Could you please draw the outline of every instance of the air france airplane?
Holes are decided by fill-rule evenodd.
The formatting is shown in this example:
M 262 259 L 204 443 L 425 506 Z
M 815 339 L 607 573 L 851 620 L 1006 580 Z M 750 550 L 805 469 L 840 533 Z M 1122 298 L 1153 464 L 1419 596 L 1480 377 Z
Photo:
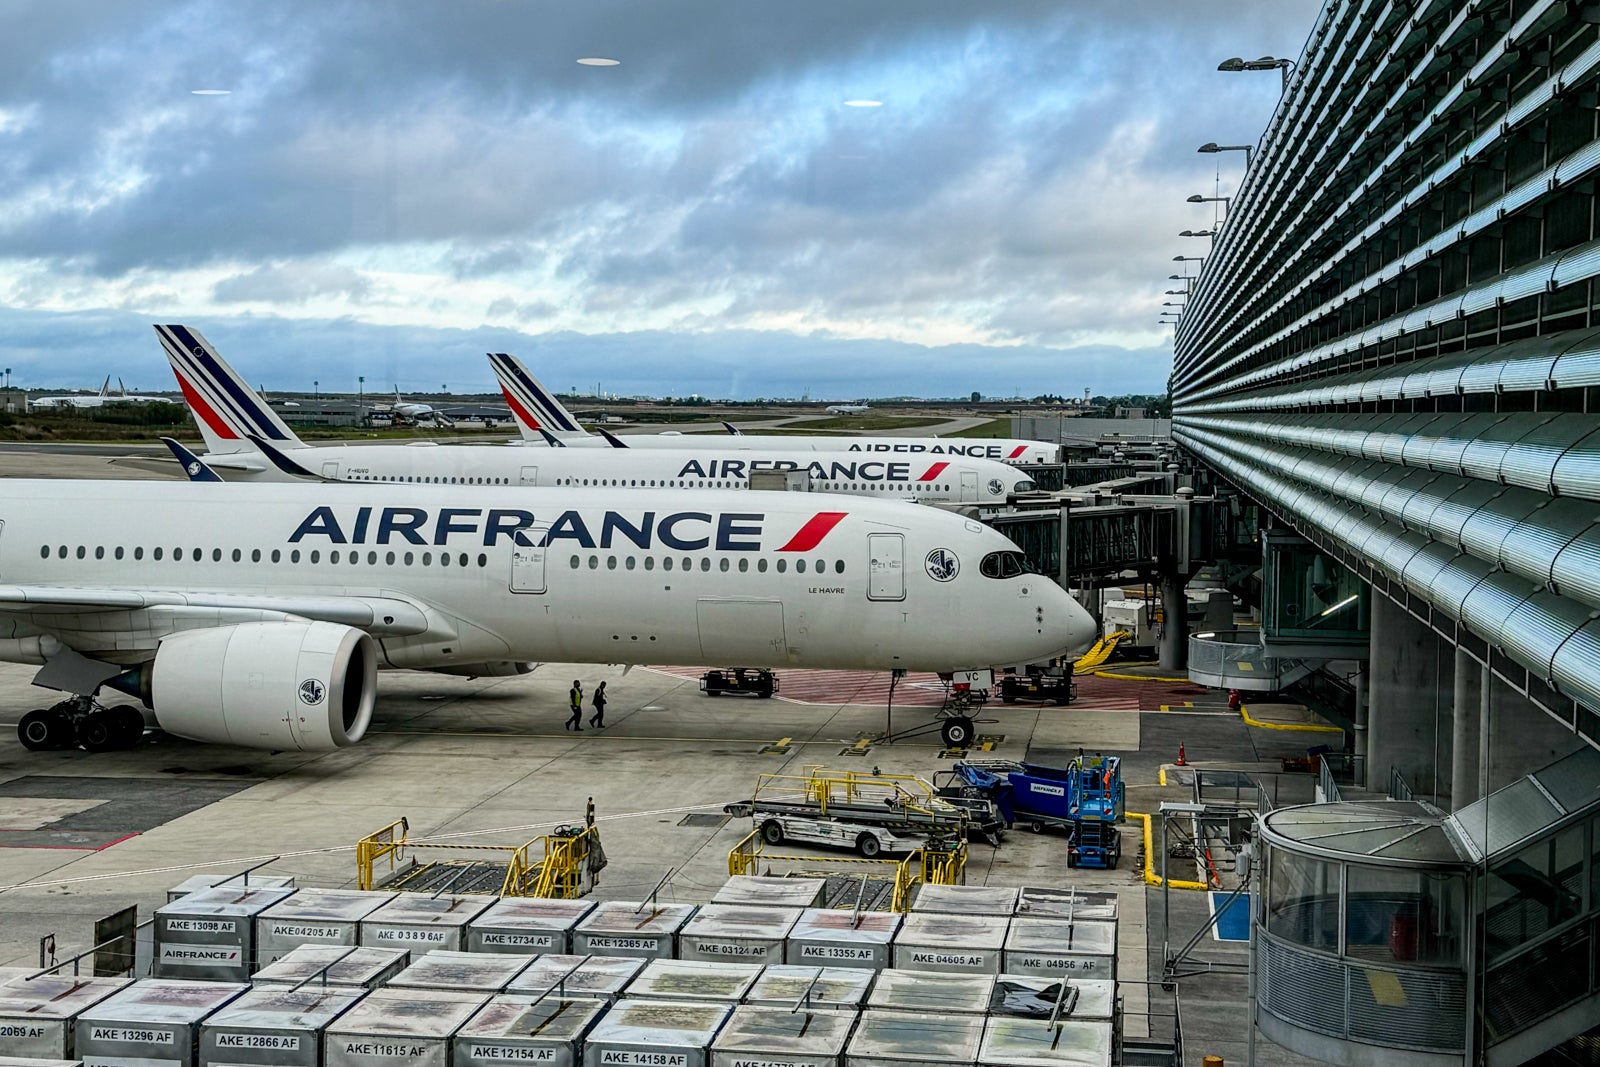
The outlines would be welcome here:
M 1059 463 L 1061 446 L 1033 440 L 842 436 L 730 435 L 726 437 L 669 433 L 628 435 L 628 448 L 661 448 L 687 450 L 741 449 L 791 452 L 838 451 L 879 453 L 900 455 L 962 456 L 1014 464 Z M 608 444 L 601 436 L 588 434 L 569 411 L 512 355 L 494 352 L 489 357 L 509 406 L 526 442 L 539 441 L 542 428 L 570 446 L 604 447 Z
M 371 722 L 378 669 L 413 669 L 471 675 L 523 673 L 531 660 L 629 664 L 735 663 L 776 667 L 950 671 L 1026 663 L 1078 652 L 1095 638 L 1094 622 L 1066 591 L 1029 568 L 1015 545 L 993 529 L 949 512 L 891 501 L 795 493 L 748 494 L 708 490 L 687 503 L 681 491 L 361 485 L 232 485 L 106 481 L 9 480 L 0 503 L 0 660 L 42 665 L 33 682 L 78 696 L 23 716 L 18 734 L 30 750 L 82 745 L 92 751 L 132 746 L 143 732 L 143 713 L 131 704 L 105 708 L 93 699 L 103 686 L 140 697 L 164 731 L 193 740 L 264 749 L 332 750 L 359 742 Z M 945 721 L 947 743 L 971 741 L 971 719 Z
M 529 449 L 419 443 L 411 446 L 339 445 L 310 449 L 196 331 L 180 326 L 159 326 L 156 331 L 208 449 L 207 465 L 250 481 L 281 481 L 302 478 L 360 482 L 516 485 L 558 487 L 749 489 L 753 473 L 764 471 L 806 471 L 813 489 L 933 503 L 956 502 L 996 505 L 1034 489 L 1032 481 L 1012 467 L 996 461 L 958 457 L 743 451 L 728 445 L 702 452 L 637 449 Z

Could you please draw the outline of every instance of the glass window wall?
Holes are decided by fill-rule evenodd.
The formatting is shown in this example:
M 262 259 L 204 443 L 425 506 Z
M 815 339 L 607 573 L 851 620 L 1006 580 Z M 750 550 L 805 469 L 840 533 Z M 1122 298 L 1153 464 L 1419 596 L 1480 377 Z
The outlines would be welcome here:
M 1271 849 L 1266 927 L 1272 934 L 1297 944 L 1330 952 L 1339 951 L 1339 903 L 1340 865 L 1293 854 L 1279 849 Z
M 1345 931 L 1347 956 L 1372 962 L 1462 966 L 1466 918 L 1465 876 L 1441 875 L 1422 871 L 1351 865 L 1346 870 L 1347 893 Z

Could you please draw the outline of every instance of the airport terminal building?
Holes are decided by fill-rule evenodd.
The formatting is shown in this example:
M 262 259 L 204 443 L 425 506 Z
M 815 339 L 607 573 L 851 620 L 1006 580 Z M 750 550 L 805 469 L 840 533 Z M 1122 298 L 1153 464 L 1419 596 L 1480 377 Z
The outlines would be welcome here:
M 1545 0 L 1329 0 L 1254 154 L 1176 328 L 1172 430 L 1201 475 L 1235 487 L 1272 515 L 1271 540 L 1308 562 L 1288 584 L 1306 596 L 1265 596 L 1262 647 L 1352 663 L 1354 756 L 1367 789 L 1425 800 L 1457 822 L 1413 812 L 1361 848 L 1321 839 L 1326 827 L 1281 827 L 1257 933 L 1263 1027 L 1285 1045 L 1353 1064 L 1382 1046 L 1386 1063 L 1511 1063 L 1591 1027 L 1600 1010 L 1600 799 L 1589 747 L 1600 747 L 1600 218 L 1600 17 L 1593 6 Z M 1358 916 L 1384 893 L 1412 896 L 1423 925 L 1452 909 L 1461 921 L 1408 959 L 1390 944 L 1383 968 L 1357 951 Z M 1442 880 L 1460 878 L 1466 895 L 1429 899 Z M 1208 635 L 1195 636 L 1191 661 L 1206 659 Z M 1294 899 L 1293 917 L 1270 903 Z

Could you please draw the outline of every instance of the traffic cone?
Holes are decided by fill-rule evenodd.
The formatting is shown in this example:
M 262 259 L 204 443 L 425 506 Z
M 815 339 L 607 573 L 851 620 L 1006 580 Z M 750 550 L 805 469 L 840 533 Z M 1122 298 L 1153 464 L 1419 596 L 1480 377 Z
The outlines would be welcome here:
M 1188 766 L 1184 745 L 1180 740 L 1176 762 L 1176 766 Z

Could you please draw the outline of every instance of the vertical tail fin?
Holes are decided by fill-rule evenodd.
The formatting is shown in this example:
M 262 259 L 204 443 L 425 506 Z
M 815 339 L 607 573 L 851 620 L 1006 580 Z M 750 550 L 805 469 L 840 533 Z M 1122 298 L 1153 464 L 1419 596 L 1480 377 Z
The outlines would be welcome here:
M 590 436 L 552 393 L 545 389 L 517 358 L 505 353 L 490 353 L 489 359 L 524 438 L 539 441 L 538 431 L 543 428 L 558 438 L 574 438 Z
M 276 444 L 280 448 L 308 448 L 246 382 L 218 355 L 213 347 L 197 332 L 180 325 L 158 325 L 154 327 L 171 364 L 182 393 L 211 453 L 256 452 L 249 439 L 253 434 Z

